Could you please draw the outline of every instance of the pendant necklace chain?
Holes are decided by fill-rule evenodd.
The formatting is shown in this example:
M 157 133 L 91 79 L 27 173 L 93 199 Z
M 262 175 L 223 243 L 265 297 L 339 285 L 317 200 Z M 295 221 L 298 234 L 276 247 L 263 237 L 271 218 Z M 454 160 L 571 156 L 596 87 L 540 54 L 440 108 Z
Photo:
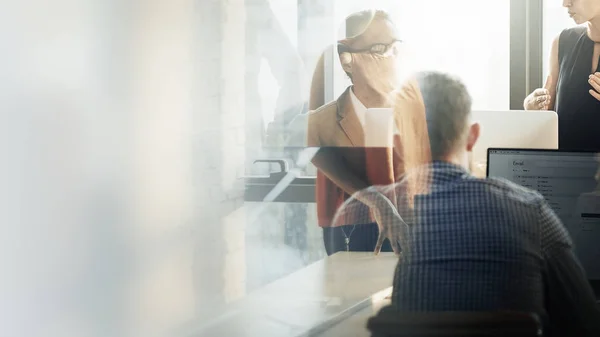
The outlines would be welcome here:
M 345 238 L 346 250 L 348 253 L 350 250 L 350 238 L 356 227 L 356 225 L 353 225 L 352 229 L 349 234 L 350 235 L 347 235 L 343 228 L 339 228 L 341 229 L 343 234 Z

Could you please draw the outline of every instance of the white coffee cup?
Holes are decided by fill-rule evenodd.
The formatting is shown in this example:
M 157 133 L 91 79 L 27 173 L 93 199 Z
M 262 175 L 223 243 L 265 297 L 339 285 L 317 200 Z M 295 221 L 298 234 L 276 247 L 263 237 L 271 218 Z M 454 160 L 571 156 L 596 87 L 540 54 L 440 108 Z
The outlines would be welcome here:
M 366 110 L 364 130 L 365 142 L 365 147 L 392 147 L 393 145 L 394 124 L 393 115 L 393 110 L 390 108 L 370 108 Z

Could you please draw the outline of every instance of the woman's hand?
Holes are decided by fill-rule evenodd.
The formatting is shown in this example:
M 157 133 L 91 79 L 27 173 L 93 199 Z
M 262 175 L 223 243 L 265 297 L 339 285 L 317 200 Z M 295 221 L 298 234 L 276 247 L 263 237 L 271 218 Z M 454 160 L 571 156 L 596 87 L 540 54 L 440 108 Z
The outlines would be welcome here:
M 599 101 L 600 101 L 600 72 L 596 72 L 596 73 L 590 75 L 588 80 L 593 89 L 589 90 L 590 95 L 591 95 Z
M 356 193 L 339 209 L 333 223 L 336 224 L 338 216 L 342 214 L 355 214 L 363 209 L 361 205 L 369 207 L 369 211 L 374 218 L 379 228 L 379 234 L 374 253 L 379 254 L 385 239 L 389 240 L 393 250 L 398 255 L 400 255 L 402 246 L 406 247 L 408 240 L 408 226 L 401 217 L 395 204 L 375 186 L 371 186 Z M 392 190 L 389 194 L 393 195 L 392 199 L 395 199 L 395 194 Z
M 377 243 L 374 252 L 377 256 L 380 252 L 383 244 L 386 238 L 390 241 L 391 247 L 396 255 L 400 256 L 402 247 L 401 242 L 406 242 L 408 226 L 399 214 L 396 208 L 390 203 L 385 202 L 382 207 L 373 209 L 373 214 L 379 229 L 379 233 Z M 404 247 L 405 250 L 408 247 Z
M 548 90 L 544 88 L 538 88 L 528 96 L 526 98 L 524 102 L 524 108 L 527 110 L 547 110 L 550 103 L 550 94 Z

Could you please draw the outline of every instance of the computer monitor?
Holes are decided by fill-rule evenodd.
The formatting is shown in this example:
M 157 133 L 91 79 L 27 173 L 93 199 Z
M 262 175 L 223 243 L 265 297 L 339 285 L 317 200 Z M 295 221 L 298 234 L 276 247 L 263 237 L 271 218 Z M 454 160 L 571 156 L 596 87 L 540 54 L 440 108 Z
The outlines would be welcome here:
M 488 148 L 521 148 L 544 149 L 558 149 L 558 119 L 557 114 L 553 111 L 533 111 L 509 110 L 507 111 L 473 111 L 472 114 L 473 121 L 478 122 L 481 126 L 480 136 L 473 150 L 473 174 L 480 177 L 484 177 L 486 170 L 486 157 Z
M 572 237 L 575 248 L 575 252 L 587 274 L 588 278 L 596 281 L 600 281 L 600 252 L 600 182 L 597 175 L 600 165 L 598 154 L 591 152 L 577 152 L 557 150 L 509 149 L 497 149 L 493 148 L 488 150 L 488 157 L 487 176 L 504 178 L 523 186 L 537 191 L 543 195 L 551 207 L 562 221 Z

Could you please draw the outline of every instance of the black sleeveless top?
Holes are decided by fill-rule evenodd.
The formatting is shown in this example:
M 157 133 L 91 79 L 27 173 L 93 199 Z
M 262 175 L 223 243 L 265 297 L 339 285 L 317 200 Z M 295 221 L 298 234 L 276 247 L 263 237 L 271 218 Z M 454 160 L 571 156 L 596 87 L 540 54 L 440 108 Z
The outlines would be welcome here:
M 592 88 L 588 81 L 591 70 L 591 65 L 595 44 L 587 35 L 587 27 L 580 26 L 564 30 L 559 37 L 559 47 L 558 51 L 559 71 L 555 104 L 555 109 L 559 119 L 559 145 L 560 149 L 581 150 L 589 150 L 600 151 L 600 102 L 588 93 Z M 600 68 L 600 61 L 597 67 Z

